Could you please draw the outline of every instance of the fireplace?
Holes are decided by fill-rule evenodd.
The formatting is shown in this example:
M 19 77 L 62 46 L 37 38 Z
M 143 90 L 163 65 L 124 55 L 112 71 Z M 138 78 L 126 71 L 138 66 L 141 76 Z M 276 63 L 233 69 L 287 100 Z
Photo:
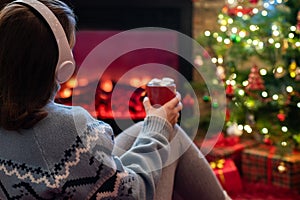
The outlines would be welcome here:
M 180 74 L 188 80 L 192 80 L 192 66 L 177 54 L 164 50 L 164 48 L 173 50 L 179 54 L 182 51 L 191 53 L 192 49 L 189 44 L 180 43 L 176 34 L 177 31 L 191 37 L 192 29 L 192 2 L 188 0 L 154 0 L 150 1 L 130 0 L 103 1 L 89 0 L 82 1 L 78 0 L 74 1 L 66 1 L 74 10 L 78 18 L 78 28 L 76 36 L 76 44 L 73 51 L 77 66 L 77 70 L 72 78 L 66 83 L 62 85 L 57 97 L 55 100 L 65 104 L 74 104 L 82 106 L 88 110 L 91 114 L 98 118 L 111 124 L 117 134 L 121 129 L 115 124 L 115 120 L 122 121 L 130 120 L 138 121 L 144 118 L 145 114 L 142 104 L 142 100 L 145 95 L 144 87 L 146 82 L 154 78 L 162 76 L 168 76 L 177 80 L 177 74 Z M 132 30 L 129 34 L 125 34 L 120 43 L 113 42 L 111 46 L 117 50 L 121 48 L 133 49 L 113 59 L 109 64 L 105 63 L 105 58 L 90 62 L 87 70 L 86 61 L 92 52 L 98 45 L 102 45 L 104 41 L 118 36 L 128 30 Z M 145 48 L 134 49 L 134 45 L 139 42 L 142 44 L 144 40 L 151 41 L 155 44 L 163 46 L 163 49 Z M 94 95 L 92 103 L 88 98 L 91 94 Z M 149 29 L 144 27 L 160 27 L 160 29 Z M 105 70 L 101 69 L 99 74 L 99 68 L 105 68 Z M 115 56 L 111 54 L 106 57 Z M 177 87 L 181 87 L 179 82 Z M 116 51 L 112 50 L 112 54 Z

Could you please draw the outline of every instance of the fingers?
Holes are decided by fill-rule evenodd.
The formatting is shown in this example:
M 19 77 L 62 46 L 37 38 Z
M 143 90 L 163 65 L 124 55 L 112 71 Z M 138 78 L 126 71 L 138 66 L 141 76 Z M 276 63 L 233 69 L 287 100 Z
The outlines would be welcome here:
M 149 110 L 151 106 L 150 102 L 148 97 L 145 97 L 143 101 L 143 103 L 145 110 Z
M 183 105 L 180 101 L 175 108 L 178 112 L 182 110 L 183 106 Z
M 177 92 L 175 97 L 162 106 L 160 107 L 153 107 L 150 102 L 149 98 L 147 97 L 144 98 L 143 103 L 146 113 L 147 116 L 153 115 L 161 117 L 165 119 L 169 122 L 174 126 L 177 123 L 180 116 L 180 112 L 182 109 L 181 97 L 180 93 Z
M 176 96 L 179 100 L 180 102 L 181 100 L 181 94 L 178 92 L 176 92 Z
M 170 108 L 174 109 L 172 108 L 176 108 L 176 110 L 180 111 L 182 108 L 181 97 L 180 93 L 176 92 L 176 96 L 164 105 L 169 108 Z
M 180 113 L 178 112 L 174 112 L 174 114 L 170 116 L 169 122 L 174 126 L 178 121 L 180 117 Z

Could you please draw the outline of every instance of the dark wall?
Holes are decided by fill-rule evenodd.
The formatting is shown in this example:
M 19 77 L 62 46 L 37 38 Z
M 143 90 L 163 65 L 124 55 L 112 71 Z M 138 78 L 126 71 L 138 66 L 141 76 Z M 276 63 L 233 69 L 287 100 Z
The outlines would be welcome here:
M 148 26 L 155 26 L 174 29 L 182 32 L 190 36 L 192 32 L 192 0 L 152 0 L 148 1 L 142 0 L 113 0 L 115 1 L 107 0 L 65 0 L 74 10 L 78 17 L 78 27 L 90 27 L 104 29 L 110 28 L 123 29 L 127 29 Z
M 160 27 L 175 30 L 191 37 L 192 35 L 192 28 L 193 4 L 191 0 L 151 0 L 147 1 L 143 0 L 62 0 L 65 2 L 71 7 L 73 8 L 78 20 L 78 29 L 116 30 L 126 30 L 134 28 L 147 27 Z M 192 66 L 180 57 L 180 73 L 188 80 L 192 80 Z M 179 42 L 179 51 L 192 54 L 192 50 L 190 44 L 183 44 Z M 0 0 L 0 8 L 4 6 L 7 3 L 13 0 Z
M 148 1 L 142 0 L 70 0 L 64 0 L 73 8 L 78 20 L 78 29 L 116 30 L 126 30 L 134 28 L 147 27 L 160 27 L 175 30 L 191 37 L 192 35 L 192 28 L 193 4 L 191 0 L 150 0 Z M 180 73 L 185 76 L 187 80 L 192 80 L 192 66 L 180 57 Z M 185 53 L 190 52 L 192 55 L 192 49 L 190 44 L 183 44 L 179 42 L 179 50 Z

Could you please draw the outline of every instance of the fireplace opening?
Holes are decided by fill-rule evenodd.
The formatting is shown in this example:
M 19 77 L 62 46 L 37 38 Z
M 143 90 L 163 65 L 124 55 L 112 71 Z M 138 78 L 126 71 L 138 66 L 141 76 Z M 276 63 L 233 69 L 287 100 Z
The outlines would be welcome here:
M 55 101 L 69 105 L 79 105 L 85 108 L 95 117 L 109 123 L 117 135 L 123 128 L 118 127 L 120 122 L 134 121 L 135 122 L 141 120 L 145 117 L 145 113 L 142 103 L 145 94 L 145 84 L 153 78 L 161 78 L 165 76 L 173 78 L 180 89 L 181 85 L 179 79 L 178 74 L 188 80 L 192 80 L 192 66 L 185 60 L 178 55 L 161 49 L 141 48 L 126 52 L 119 56 L 114 55 L 114 50 L 111 50 L 111 54 L 105 57 L 101 57 L 102 53 L 94 53 L 93 51 L 110 39 L 125 31 L 137 28 L 124 37 L 124 40 L 118 43 L 112 43 L 112 48 L 123 49 L 129 49 L 145 40 L 151 40 L 155 43 L 163 44 L 166 49 L 171 49 L 175 52 L 193 52 L 189 44 L 182 44 L 178 39 L 177 31 L 191 37 L 192 30 L 191 26 L 192 6 L 192 2 L 187 0 L 173 0 L 141 2 L 139 1 L 118 1 L 108 2 L 87 0 L 85 1 L 66 1 L 74 10 L 78 18 L 78 29 L 76 35 L 76 44 L 73 51 L 77 69 L 73 77 L 66 83 L 62 84 Z M 163 30 L 151 31 L 143 30 L 142 27 L 159 27 Z M 115 57 L 110 63 L 106 63 L 106 58 L 111 56 Z M 99 60 L 90 61 L 90 57 L 99 57 Z M 110 47 L 106 52 L 110 52 Z

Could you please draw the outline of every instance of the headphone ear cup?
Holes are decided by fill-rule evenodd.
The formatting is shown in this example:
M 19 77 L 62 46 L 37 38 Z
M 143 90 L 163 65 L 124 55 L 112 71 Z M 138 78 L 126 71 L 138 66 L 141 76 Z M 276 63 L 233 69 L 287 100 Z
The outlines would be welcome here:
M 57 43 L 59 52 L 59 56 L 56 69 L 56 78 L 59 83 L 63 83 L 67 81 L 73 74 L 75 70 L 75 62 L 72 51 L 70 48 L 69 44 L 67 41 L 67 37 L 66 39 L 65 35 L 63 31 L 63 37 L 59 39 L 57 39 Z
M 75 70 L 75 63 L 71 49 L 64 30 L 59 21 L 51 10 L 45 5 L 41 2 L 37 0 L 17 0 L 13 3 L 18 3 L 24 5 L 24 4 L 36 10 L 45 19 L 52 31 L 56 40 L 58 48 L 58 61 L 56 67 L 56 77 L 58 82 L 61 83 L 66 82 L 73 74 Z
M 75 70 L 75 66 L 73 62 L 71 61 L 66 61 L 62 63 L 60 64 L 62 65 L 58 66 L 56 73 L 56 78 L 59 83 L 63 83 L 67 81 L 73 74 Z

